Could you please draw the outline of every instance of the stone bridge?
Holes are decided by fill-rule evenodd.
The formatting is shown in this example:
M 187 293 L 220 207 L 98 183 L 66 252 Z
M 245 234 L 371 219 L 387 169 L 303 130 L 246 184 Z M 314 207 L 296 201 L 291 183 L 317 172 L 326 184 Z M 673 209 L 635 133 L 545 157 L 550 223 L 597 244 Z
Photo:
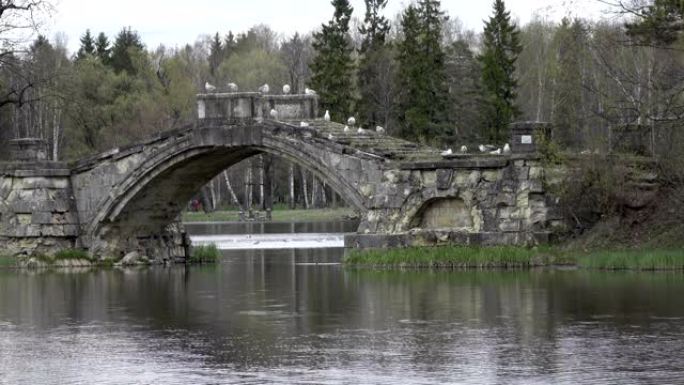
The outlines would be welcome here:
M 346 238 L 348 247 L 376 247 L 448 243 L 477 244 L 529 244 L 545 241 L 553 227 L 562 224 L 553 198 L 546 194 L 543 169 L 531 143 L 531 126 L 519 126 L 513 130 L 513 155 L 454 155 L 445 157 L 437 150 L 375 132 L 319 119 L 316 95 L 271 96 L 254 93 L 198 95 L 198 121 L 190 127 L 162 133 L 142 143 L 117 149 L 69 164 L 45 161 L 45 152 L 38 140 L 23 139 L 14 142 L 13 161 L 0 164 L 0 238 L 12 254 L 52 253 L 61 248 L 81 247 L 100 257 L 118 257 L 134 249 L 157 260 L 167 260 L 186 255 L 178 217 L 190 199 L 200 188 L 225 169 L 258 153 L 268 153 L 294 162 L 315 173 L 362 214 L 359 232 Z

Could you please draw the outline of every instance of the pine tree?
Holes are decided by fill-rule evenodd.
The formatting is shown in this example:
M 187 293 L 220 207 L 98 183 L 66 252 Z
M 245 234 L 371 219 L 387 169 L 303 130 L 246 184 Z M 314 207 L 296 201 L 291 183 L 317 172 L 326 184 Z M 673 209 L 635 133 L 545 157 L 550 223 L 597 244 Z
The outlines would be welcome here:
M 516 25 L 511 21 L 510 12 L 506 10 L 503 0 L 494 0 L 494 14 L 485 25 L 483 40 L 483 51 L 479 58 L 482 65 L 482 79 L 485 95 L 485 104 L 483 108 L 484 128 L 484 138 L 494 142 L 501 142 L 506 140 L 510 123 L 519 115 L 519 108 L 515 105 L 517 82 L 515 75 L 515 64 L 518 56 L 522 49 L 519 39 L 519 31 Z
M 352 48 L 349 35 L 349 23 L 353 9 L 350 5 L 348 0 L 332 0 L 335 10 L 333 18 L 327 25 L 323 25 L 321 31 L 314 34 L 313 45 L 316 55 L 311 65 L 312 75 L 312 86 L 319 94 L 321 98 L 321 110 L 330 110 L 334 121 L 344 121 L 354 113 L 354 61 L 352 57 Z
M 144 47 L 137 32 L 133 31 L 129 28 L 124 28 L 118 35 L 112 48 L 111 59 L 111 67 L 117 72 L 125 71 L 130 74 L 134 74 L 137 72 L 131 55 L 143 51 Z
M 224 46 L 217 31 L 211 43 L 210 48 L 210 54 L 208 59 L 210 67 L 210 74 L 215 77 L 218 68 L 222 62 L 224 57 Z
M 384 17 L 380 13 L 387 4 L 387 0 L 365 0 L 366 6 L 366 12 L 364 24 L 358 29 L 363 38 L 360 54 L 358 77 L 359 90 L 361 95 L 361 101 L 359 108 L 362 121 L 372 128 L 381 123 L 386 126 L 389 114 L 383 106 L 385 100 L 392 97 L 387 94 L 391 92 L 390 81 L 384 81 L 390 79 L 393 67 L 390 47 L 386 43 L 387 35 L 390 29 L 389 21 Z
M 399 105 L 401 129 L 401 135 L 406 138 L 436 144 L 442 142 L 448 134 L 448 87 L 445 68 L 445 55 L 442 45 L 442 23 L 445 18 L 438 0 L 420 0 L 416 6 L 408 6 L 402 17 L 403 38 L 399 44 L 399 83 L 401 90 Z
M 83 58 L 94 55 L 96 50 L 95 46 L 95 42 L 93 38 L 89 29 L 87 29 L 86 32 L 80 39 L 81 46 L 77 54 L 77 60 L 85 59 Z
M 584 29 L 580 21 L 576 20 L 571 24 L 568 19 L 563 19 L 556 33 L 558 51 L 556 57 L 556 70 L 554 76 L 555 89 L 553 122 L 555 129 L 554 137 L 563 145 L 576 148 L 581 144 L 583 124 L 582 113 L 582 98 L 583 94 L 582 81 L 582 53 Z
M 109 64 L 111 50 L 110 49 L 110 43 L 107 37 L 104 32 L 100 32 L 95 43 L 95 48 L 96 54 L 103 64 Z

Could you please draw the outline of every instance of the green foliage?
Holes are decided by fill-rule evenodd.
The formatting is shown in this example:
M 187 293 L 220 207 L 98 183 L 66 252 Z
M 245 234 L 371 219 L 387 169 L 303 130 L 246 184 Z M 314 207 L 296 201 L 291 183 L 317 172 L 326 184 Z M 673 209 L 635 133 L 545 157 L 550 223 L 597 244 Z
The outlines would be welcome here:
M 316 55 L 311 63 L 312 79 L 312 86 L 320 96 L 320 110 L 330 110 L 333 120 L 338 121 L 345 121 L 348 117 L 353 115 L 355 106 L 355 92 L 354 73 L 355 63 L 352 57 L 352 47 L 349 35 L 349 24 L 353 9 L 350 5 L 348 0 L 333 0 L 332 4 L 335 9 L 333 18 L 326 24 L 322 26 L 322 30 L 314 34 L 313 45 Z
M 82 59 L 88 56 L 93 56 L 96 52 L 95 41 L 92 36 L 89 28 L 84 35 L 80 39 L 81 46 L 77 54 L 77 59 Z
M 680 249 L 670 250 L 633 250 L 611 251 L 601 251 L 579 258 L 579 264 L 581 267 L 606 270 L 639 270 L 643 271 L 662 270 L 684 270 L 684 250 Z
M 193 247 L 191 255 L 188 259 L 188 263 L 215 263 L 220 257 L 222 253 L 218 249 L 214 243 L 209 245 L 204 245 Z
M 54 255 L 54 260 L 82 260 L 93 261 L 93 259 L 86 251 L 78 249 L 64 249 L 66 250 L 61 250 Z
M 636 20 L 626 24 L 629 34 L 648 44 L 660 44 L 671 45 L 678 39 L 684 29 L 684 3 L 680 0 L 651 0 L 648 5 L 640 5 L 626 10 L 631 14 L 634 15 Z
M 482 79 L 485 92 L 485 101 L 482 114 L 485 121 L 485 131 L 483 136 L 494 143 L 504 142 L 508 137 L 509 124 L 521 113 L 515 103 L 517 95 L 516 90 L 518 84 L 515 75 L 515 63 L 522 49 L 519 39 L 519 31 L 516 25 L 511 21 L 510 12 L 506 10 L 503 0 L 494 0 L 494 14 L 485 25 L 483 40 L 483 50 L 479 58 L 482 65 Z
M 96 56 L 101 60 L 103 64 L 109 64 L 111 52 L 110 43 L 106 35 L 102 32 L 100 32 L 95 43 L 95 48 Z
M 282 85 L 287 77 L 287 69 L 278 54 L 268 52 L 262 49 L 255 48 L 251 50 L 234 54 L 220 65 L 218 72 L 218 78 L 237 83 L 242 89 L 249 90 L 255 90 L 262 85 L 266 83 L 274 89 Z
M 436 0 L 420 0 L 417 5 L 408 7 L 402 17 L 403 38 L 398 44 L 398 85 L 400 92 L 398 106 L 402 137 L 427 143 L 438 143 L 449 133 L 448 110 L 449 95 L 445 69 L 445 55 L 442 45 L 442 24 L 445 17 L 440 8 L 440 2 Z
M 583 100 L 583 63 L 587 43 L 585 37 L 586 33 L 581 21 L 576 20 L 571 23 L 568 19 L 563 19 L 555 34 L 557 53 L 557 59 L 554 81 L 555 86 L 554 99 L 555 108 L 554 115 L 554 135 L 558 142 L 568 148 L 579 148 L 582 131 L 585 125 L 582 112 Z
M 385 266 L 408 267 L 469 268 L 521 268 L 572 263 L 573 261 L 559 257 L 548 248 L 542 249 L 537 248 L 533 249 L 512 246 L 488 247 L 449 246 L 447 247 L 413 248 L 382 250 L 354 251 L 344 259 L 347 265 L 373 266 L 380 267 Z
M 12 256 L 2 255 L 0 255 L 0 269 L 7 268 L 13 268 L 17 267 L 17 258 Z
M 132 31 L 131 28 L 123 28 L 117 36 L 111 52 L 110 64 L 117 73 L 124 71 L 131 75 L 135 75 L 137 70 L 139 69 L 135 62 L 137 58 L 145 51 L 139 35 L 136 31 Z
M 480 65 L 467 42 L 463 40 L 457 40 L 446 48 L 447 63 L 446 68 L 450 92 L 450 116 L 449 121 L 454 125 L 454 131 L 450 137 L 446 135 L 445 142 L 450 146 L 457 147 L 466 143 L 475 143 L 479 142 L 482 121 L 479 109 L 482 103 L 482 97 L 481 70 Z

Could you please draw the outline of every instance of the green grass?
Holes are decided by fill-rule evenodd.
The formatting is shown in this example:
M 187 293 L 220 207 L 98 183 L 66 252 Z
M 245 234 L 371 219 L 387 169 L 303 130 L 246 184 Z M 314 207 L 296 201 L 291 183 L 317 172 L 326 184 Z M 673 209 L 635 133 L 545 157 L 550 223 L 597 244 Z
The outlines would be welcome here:
M 54 257 L 54 260 L 84 260 L 93 261 L 93 259 L 86 251 L 78 249 L 67 249 L 57 252 Z
M 219 251 L 215 244 L 208 245 L 204 245 L 193 247 L 191 255 L 188 259 L 188 263 L 215 263 L 221 255 L 220 249 Z
M 17 260 L 15 257 L 11 256 L 4 255 L 0 255 L 0 269 L 5 268 L 13 268 L 17 267 Z
M 508 246 L 490 247 L 446 246 L 447 247 L 414 248 L 383 250 L 353 251 L 345 258 L 345 263 L 349 265 L 384 267 L 412 267 L 421 268 L 426 267 L 435 268 L 522 268 L 573 263 L 575 261 L 554 252 L 551 248 L 529 248 Z
M 334 220 L 355 215 L 353 209 L 347 208 L 329 209 L 293 210 L 277 209 L 272 212 L 272 221 L 311 221 Z M 188 223 L 195 222 L 230 222 L 239 221 L 239 216 L 238 211 L 226 210 L 228 211 L 217 211 L 212 213 L 196 212 L 183 212 L 183 221 Z
M 656 250 L 632 250 L 610 251 L 598 251 L 578 258 L 579 267 L 605 270 L 640 270 L 644 271 L 665 270 L 684 270 L 684 250 Z

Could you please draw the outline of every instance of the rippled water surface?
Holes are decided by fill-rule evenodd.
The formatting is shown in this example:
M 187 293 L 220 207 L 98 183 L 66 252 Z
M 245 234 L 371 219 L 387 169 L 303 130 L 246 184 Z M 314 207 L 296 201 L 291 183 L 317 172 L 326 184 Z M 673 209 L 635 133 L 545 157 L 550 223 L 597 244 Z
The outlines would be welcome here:
M 671 273 L 642 274 L 569 271 L 494 272 L 366 271 L 346 269 L 338 264 L 343 253 L 339 249 L 229 251 L 217 266 L 181 267 L 123 270 L 32 272 L 0 271 L 0 383 L 5 384 L 532 384 L 683 384 L 684 378 L 684 275 Z

